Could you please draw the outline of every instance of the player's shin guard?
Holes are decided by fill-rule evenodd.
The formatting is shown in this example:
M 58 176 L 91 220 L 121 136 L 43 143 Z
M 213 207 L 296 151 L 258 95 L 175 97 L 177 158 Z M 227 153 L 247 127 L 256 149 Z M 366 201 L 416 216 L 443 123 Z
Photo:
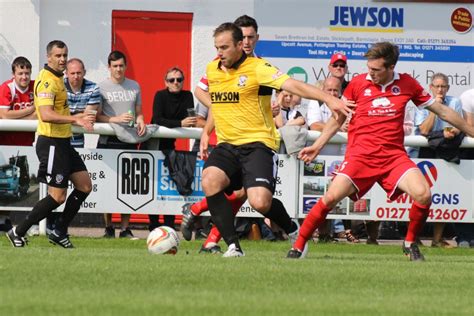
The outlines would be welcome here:
M 410 210 L 409 217 L 410 221 L 409 223 L 405 240 L 407 242 L 415 242 L 418 235 L 422 229 L 424 225 L 429 214 L 429 210 L 431 203 L 427 205 L 423 205 L 415 201 L 414 201 Z
M 298 238 L 293 247 L 301 251 L 303 250 L 306 243 L 311 237 L 316 228 L 317 228 L 323 223 L 331 209 L 324 204 L 324 203 L 321 197 L 316 204 L 312 208 L 301 226 Z
M 206 240 L 204 243 L 204 248 L 205 246 L 206 248 L 209 243 L 213 243 L 217 244 L 220 240 L 222 237 L 217 227 L 213 226 L 210 231 Z M 231 204 L 233 213 L 235 215 L 237 214 L 243 204 L 244 204 L 245 200 L 238 199 L 236 198 L 234 193 L 233 193 L 229 196 L 227 196 L 227 198 Z
M 78 190 L 74 189 L 69 196 L 66 202 L 64 210 L 60 215 L 56 221 L 55 230 L 62 235 L 67 233 L 67 229 L 70 223 L 78 212 L 82 203 L 86 199 L 89 194 Z
M 265 214 L 263 215 L 268 218 L 278 225 L 288 234 L 295 230 L 294 227 L 292 231 L 292 221 L 285 208 L 283 204 L 279 199 L 273 198 L 272 200 L 272 204 L 269 211 Z
M 36 203 L 31 212 L 27 216 L 25 220 L 19 225 L 16 228 L 16 234 L 23 237 L 31 226 L 47 217 L 53 210 L 60 206 L 60 205 L 51 195 L 47 195 L 46 197 Z
M 218 230 L 222 235 L 227 245 L 234 243 L 239 249 L 240 247 L 238 237 L 235 231 L 234 222 L 234 215 L 232 211 L 232 207 L 230 203 L 227 199 L 223 191 L 222 191 L 214 195 L 207 197 L 207 201 L 209 205 L 209 210 L 211 214 L 213 223 L 215 224 Z

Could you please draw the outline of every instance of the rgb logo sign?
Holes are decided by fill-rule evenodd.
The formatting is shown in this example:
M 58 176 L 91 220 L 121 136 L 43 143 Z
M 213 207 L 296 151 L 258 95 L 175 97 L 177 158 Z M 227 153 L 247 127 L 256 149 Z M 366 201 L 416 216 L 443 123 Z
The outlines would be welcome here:
M 127 152 L 121 152 L 117 158 L 117 168 L 118 172 L 117 183 L 117 199 L 135 211 L 154 200 L 154 185 L 155 181 L 154 177 L 155 173 L 154 168 L 154 158 L 150 153 Z

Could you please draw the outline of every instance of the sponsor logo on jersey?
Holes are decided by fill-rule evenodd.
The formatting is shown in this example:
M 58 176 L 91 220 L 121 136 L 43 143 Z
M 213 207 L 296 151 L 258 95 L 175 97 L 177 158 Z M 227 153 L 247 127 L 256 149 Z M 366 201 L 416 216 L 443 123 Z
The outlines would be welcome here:
M 242 76 L 239 76 L 238 85 L 237 83 L 238 87 L 245 87 L 246 83 L 248 79 L 248 76 L 244 75 L 240 75 Z
M 212 103 L 239 103 L 240 99 L 240 95 L 239 92 L 211 92 L 210 94 Z
M 391 91 L 393 95 L 400 95 L 401 91 L 400 87 L 396 85 L 394 85 L 391 87 Z
M 64 181 L 64 176 L 61 174 L 57 174 L 55 180 L 56 184 L 58 184 L 62 183 L 63 179 Z

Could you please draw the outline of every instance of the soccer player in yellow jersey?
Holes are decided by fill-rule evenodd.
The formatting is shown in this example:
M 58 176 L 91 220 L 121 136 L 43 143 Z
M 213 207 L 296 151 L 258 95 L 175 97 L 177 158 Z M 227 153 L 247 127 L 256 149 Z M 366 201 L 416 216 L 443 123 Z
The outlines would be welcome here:
M 94 118 L 86 116 L 86 117 L 71 116 L 67 102 L 67 94 L 63 79 L 63 73 L 66 67 L 68 52 L 68 48 L 64 42 L 56 40 L 47 45 L 47 63 L 35 81 L 34 94 L 34 102 L 38 116 L 38 121 L 36 151 L 40 163 L 37 177 L 39 181 L 48 184 L 48 195 L 36 203 L 33 209 L 22 223 L 8 232 L 7 236 L 13 247 L 24 247 L 27 243 L 25 235 L 31 225 L 45 218 L 55 209 L 65 202 L 69 180 L 73 183 L 74 189 L 67 199 L 64 210 L 57 220 L 55 229 L 49 236 L 49 241 L 64 248 L 74 248 L 67 233 L 67 228 L 91 190 L 92 186 L 91 181 L 85 165 L 78 153 L 70 144 L 71 130 L 71 124 L 82 126 L 86 130 L 92 131 Z
M 239 257 L 244 255 L 235 232 L 232 209 L 224 193 L 244 186 L 250 205 L 265 216 L 280 225 L 288 215 L 283 208 L 271 208 L 272 198 L 275 187 L 277 155 L 275 151 L 279 145 L 279 139 L 273 121 L 268 91 L 272 89 L 283 89 L 309 99 L 316 99 L 324 102 L 335 112 L 349 113 L 350 108 L 340 100 L 325 93 L 314 87 L 289 77 L 263 59 L 247 57 L 243 50 L 243 31 L 233 23 L 223 23 L 214 32 L 214 43 L 219 57 L 207 66 L 207 76 L 211 101 L 211 109 L 218 138 L 218 144 L 208 157 L 207 150 L 208 136 L 213 127 L 211 122 L 204 127 L 201 139 L 201 157 L 208 158 L 204 167 L 202 184 L 213 220 L 221 233 L 228 247 L 223 257 Z M 297 230 L 290 234 L 290 239 L 296 239 Z

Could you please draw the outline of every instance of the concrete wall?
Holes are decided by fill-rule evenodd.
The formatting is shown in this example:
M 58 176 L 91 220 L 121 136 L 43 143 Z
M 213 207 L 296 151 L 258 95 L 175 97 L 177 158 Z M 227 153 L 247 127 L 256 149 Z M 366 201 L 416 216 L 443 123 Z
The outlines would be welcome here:
M 68 45 L 70 57 L 79 57 L 85 62 L 88 73 L 87 77 L 94 81 L 100 81 L 108 77 L 107 64 L 107 56 L 111 48 L 111 22 L 112 10 L 129 10 L 175 12 L 188 12 L 193 13 L 192 57 L 192 79 L 193 89 L 205 70 L 205 65 L 216 56 L 212 38 L 212 30 L 222 22 L 231 21 L 243 14 L 254 15 L 254 0 L 229 1 L 215 0 L 204 1 L 194 0 L 80 0 L 0 0 L 0 82 L 10 78 L 10 63 L 17 55 L 24 55 L 33 63 L 33 79 L 46 61 L 45 48 L 48 42 L 54 39 L 61 39 Z

